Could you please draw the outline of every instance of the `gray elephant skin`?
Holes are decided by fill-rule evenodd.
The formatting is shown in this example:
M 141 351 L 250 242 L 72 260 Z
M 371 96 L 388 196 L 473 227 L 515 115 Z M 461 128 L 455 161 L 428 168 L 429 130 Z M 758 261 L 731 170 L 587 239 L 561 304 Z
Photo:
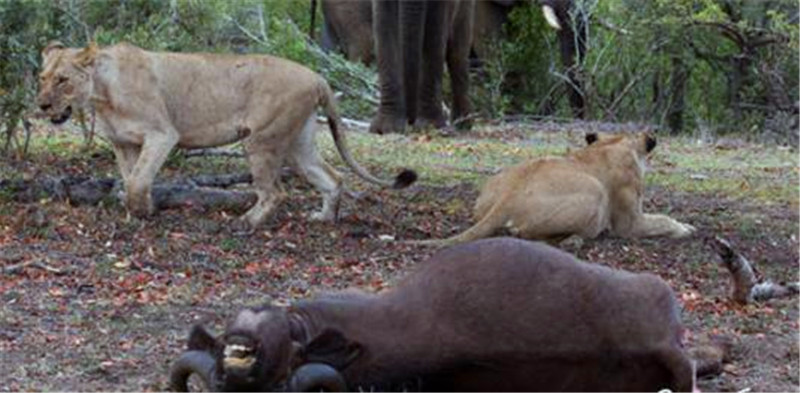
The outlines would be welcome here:
M 386 29 L 380 26 L 373 26 L 373 2 L 368 0 L 320 0 L 324 19 L 321 35 L 321 44 L 324 49 L 341 51 L 350 61 L 360 61 L 368 65 L 375 60 L 375 34 Z M 579 70 L 586 51 L 586 18 L 575 5 L 573 0 L 538 0 L 549 25 L 557 29 L 561 61 L 568 79 L 569 100 L 575 116 L 579 118 L 585 118 L 585 102 Z M 503 35 L 503 26 L 509 19 L 509 15 L 515 7 L 534 0 L 479 0 L 474 2 L 473 20 L 469 33 L 462 30 L 452 31 L 449 41 L 457 45 L 466 45 L 471 48 L 471 52 L 479 60 L 486 56 L 488 42 Z M 446 61 L 454 61 L 453 67 L 458 67 L 464 60 L 459 57 L 448 57 Z M 454 114 L 453 118 L 466 115 L 464 113 Z M 397 97 L 390 97 L 392 101 L 397 101 Z M 574 19 L 569 13 L 575 14 Z M 429 70 L 424 68 L 423 73 Z
M 691 391 L 694 385 L 693 365 L 681 343 L 682 331 L 675 294 L 665 282 L 654 275 L 630 273 L 580 261 L 569 254 L 544 244 L 509 238 L 491 238 L 440 250 L 392 288 L 375 295 L 349 290 L 300 301 L 287 307 L 268 306 L 241 311 L 218 338 L 197 325 L 191 332 L 187 351 L 174 363 L 171 373 L 172 389 L 185 390 L 187 377 L 196 372 L 215 389 L 257 391 L 381 390 L 466 391 L 656 391 L 664 389 Z
M 380 91 L 380 101 L 376 116 L 372 120 L 370 131 L 376 133 L 404 132 L 406 126 L 444 128 L 448 123 L 443 109 L 442 84 L 445 60 L 448 68 L 453 96 L 451 114 L 451 120 L 462 120 L 461 126 L 469 126 L 464 120 L 471 109 L 468 95 L 469 87 L 469 53 L 475 0 L 439 1 L 374 0 L 372 4 L 373 10 L 373 26 Z

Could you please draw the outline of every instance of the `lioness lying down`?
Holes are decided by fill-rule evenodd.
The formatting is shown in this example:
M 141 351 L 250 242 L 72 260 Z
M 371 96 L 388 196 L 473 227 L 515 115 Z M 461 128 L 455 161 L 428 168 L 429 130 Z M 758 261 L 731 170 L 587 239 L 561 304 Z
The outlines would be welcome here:
M 588 239 L 595 237 L 606 229 L 621 237 L 638 237 L 661 236 L 684 237 L 696 230 L 690 225 L 681 223 L 664 215 L 642 213 L 642 202 L 644 187 L 644 169 L 646 156 L 656 147 L 655 137 L 645 133 L 630 135 L 600 135 L 592 133 L 586 135 L 587 147 L 561 157 L 531 160 L 506 169 L 487 180 L 474 207 L 474 225 L 463 233 L 447 239 L 416 242 L 421 244 L 442 245 L 460 243 L 494 235 L 502 229 L 517 237 L 557 242 L 574 234 Z
M 113 147 L 125 187 L 125 203 L 132 215 L 141 216 L 152 214 L 151 187 L 156 174 L 174 147 L 196 148 L 218 146 L 242 140 L 250 166 L 258 200 L 243 217 L 253 226 L 263 223 L 284 195 L 276 185 L 281 164 L 287 161 L 323 194 L 323 207 L 311 218 L 329 220 L 336 218 L 341 187 L 341 175 L 320 157 L 314 142 L 316 107 L 321 106 L 326 116 L 337 148 L 346 163 L 363 179 L 382 186 L 402 188 L 414 182 L 416 173 L 405 170 L 392 181 L 377 179 L 357 164 L 348 151 L 332 91 L 323 77 L 296 63 L 271 56 L 167 53 L 150 52 L 125 43 L 100 49 L 93 44 L 86 48 L 66 48 L 58 42 L 51 42 L 42 52 L 43 61 L 37 105 L 56 124 L 65 122 L 77 106 L 93 105 L 100 123 Z

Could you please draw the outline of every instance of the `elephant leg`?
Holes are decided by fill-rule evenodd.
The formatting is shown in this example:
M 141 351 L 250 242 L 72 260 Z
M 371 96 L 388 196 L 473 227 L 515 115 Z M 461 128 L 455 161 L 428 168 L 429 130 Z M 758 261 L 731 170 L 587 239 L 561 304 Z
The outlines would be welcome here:
M 419 115 L 415 125 L 419 127 L 432 126 L 441 129 L 448 124 L 442 108 L 442 80 L 444 68 L 445 50 L 447 39 L 447 34 L 450 29 L 448 22 L 448 12 L 451 16 L 458 3 L 447 1 L 429 1 L 427 5 L 427 10 L 424 22 L 424 40 L 422 48 L 421 78 L 419 104 Z
M 437 1 L 413 0 L 402 0 L 400 7 L 400 24 L 403 53 L 404 74 L 403 78 L 406 109 L 406 114 L 409 124 L 414 124 L 418 116 L 420 107 L 420 97 L 421 69 L 424 63 L 426 54 L 423 50 L 429 38 L 426 31 L 426 18 L 428 14 L 428 8 L 436 5 Z M 426 71 L 422 69 L 422 76 Z
M 403 132 L 408 121 L 406 115 L 406 100 L 403 89 L 403 82 L 402 78 L 404 70 L 401 48 L 399 18 L 400 2 L 396 0 L 373 0 L 373 25 L 375 40 L 377 64 L 379 73 L 380 99 L 378 111 L 370 126 L 370 132 L 382 134 L 384 133 Z
M 474 1 L 462 1 L 459 6 L 447 44 L 447 63 L 450 76 L 453 99 L 453 106 L 451 117 L 454 126 L 461 129 L 469 129 L 472 123 L 467 120 L 472 108 L 469 97 L 469 68 L 471 43 L 474 37 L 471 36 L 473 29 L 475 6 Z
M 321 48 L 327 52 L 333 52 L 341 49 L 339 43 L 339 41 L 331 24 L 328 18 L 326 18 L 323 24 L 321 33 L 320 44 Z

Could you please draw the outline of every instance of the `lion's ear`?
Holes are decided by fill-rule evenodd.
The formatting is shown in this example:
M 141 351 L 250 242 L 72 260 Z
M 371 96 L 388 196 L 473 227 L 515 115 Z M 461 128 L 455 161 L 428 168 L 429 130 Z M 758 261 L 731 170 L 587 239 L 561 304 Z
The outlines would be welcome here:
M 50 55 L 54 50 L 60 50 L 65 49 L 65 45 L 59 41 L 53 40 L 55 41 L 50 41 L 41 52 L 42 56 L 42 57 L 46 57 Z
M 588 132 L 585 136 L 585 140 L 588 146 L 592 144 L 598 140 L 598 136 L 597 133 L 593 132 L 589 133 Z
M 95 42 L 91 42 L 88 46 L 77 54 L 75 60 L 77 64 L 83 67 L 89 67 L 93 65 L 97 56 L 99 50 L 97 45 Z

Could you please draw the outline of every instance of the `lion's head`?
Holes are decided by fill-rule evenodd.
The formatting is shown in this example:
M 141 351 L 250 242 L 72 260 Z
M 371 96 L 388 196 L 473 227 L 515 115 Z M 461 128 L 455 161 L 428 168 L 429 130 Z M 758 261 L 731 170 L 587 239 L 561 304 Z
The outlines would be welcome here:
M 67 48 L 60 42 L 52 41 L 42 50 L 42 70 L 39 76 L 39 93 L 36 99 L 36 103 L 43 113 L 49 117 L 53 124 L 62 124 L 70 118 L 74 106 L 78 107 L 85 106 L 89 99 L 93 88 L 92 73 L 98 49 L 94 43 L 83 49 Z
M 585 139 L 588 145 L 599 147 L 615 144 L 623 144 L 635 151 L 639 157 L 645 157 L 656 147 L 657 143 L 656 137 L 650 132 L 630 133 L 600 134 L 592 132 L 585 135 Z

